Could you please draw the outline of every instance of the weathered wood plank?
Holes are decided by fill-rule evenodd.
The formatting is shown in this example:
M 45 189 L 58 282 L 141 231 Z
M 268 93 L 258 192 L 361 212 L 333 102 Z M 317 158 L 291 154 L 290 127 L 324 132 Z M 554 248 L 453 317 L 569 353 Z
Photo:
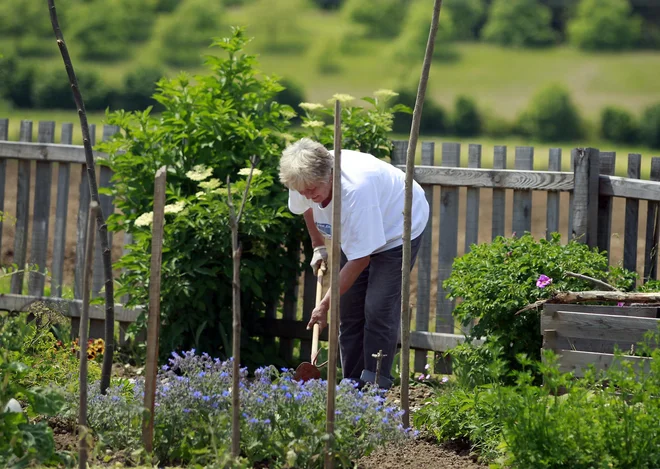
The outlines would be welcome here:
M 513 212 L 512 231 L 521 237 L 525 232 L 531 232 L 532 200 L 532 195 L 531 190 L 524 190 L 516 189 L 513 193 Z M 533 163 L 534 151 L 533 147 L 516 147 L 514 167 L 518 170 L 533 170 Z
M 14 247 L 14 264 L 16 264 L 18 271 L 12 276 L 10 291 L 15 294 L 21 294 L 23 290 L 24 271 L 27 260 L 27 243 L 29 223 L 30 201 L 29 202 L 31 166 L 31 161 L 27 160 L 21 160 L 18 164 L 18 174 L 16 204 L 16 217 Z M 28 142 L 32 140 L 32 136 L 33 130 L 32 121 L 22 120 L 20 127 L 20 137 L 21 141 Z
M 600 153 L 598 149 L 592 148 L 587 148 L 586 151 L 588 155 L 589 168 L 588 195 L 587 233 L 587 243 L 589 247 L 593 248 L 597 246 L 598 221 L 599 176 L 600 164 Z
M 82 301 L 82 284 L 85 258 L 84 247 L 86 243 L 86 237 L 85 228 L 87 224 L 89 210 L 89 206 L 91 199 L 86 165 L 82 164 L 80 168 L 79 203 L 77 220 L 75 261 L 74 272 L 74 298 Z
M 70 175 L 70 163 L 58 163 L 58 178 L 56 200 L 56 212 L 54 233 L 53 250 L 51 292 L 51 296 L 61 297 L 62 293 L 64 264 L 66 244 L 66 229 L 68 208 Z M 70 123 L 63 123 L 61 130 L 61 143 L 66 144 L 70 144 L 72 140 L 73 125 Z
M 408 140 L 398 140 L 393 142 L 393 149 L 391 155 L 391 164 L 396 166 L 403 165 L 405 171 L 406 160 L 407 156 Z
M 643 279 L 644 283 L 652 279 L 657 279 L 658 250 L 659 246 L 660 226 L 660 203 L 649 201 L 647 207 L 647 216 L 645 241 L 644 270 Z M 656 181 L 660 181 L 660 157 L 655 157 L 651 159 L 650 179 Z
M 81 164 L 85 163 L 84 147 L 76 145 L 32 143 L 22 142 L 8 142 L 2 141 L 0 144 L 0 158 L 27 160 L 74 163 Z M 93 153 L 95 159 L 107 158 L 107 154 L 95 150 Z
M 611 196 L 601 194 L 600 186 L 602 182 L 599 176 L 598 218 L 597 239 L 597 245 L 600 251 L 607 251 L 606 255 L 609 262 L 610 257 L 611 233 L 612 212 L 613 206 L 613 200 Z M 616 152 L 600 152 L 600 163 L 599 174 L 609 176 L 615 174 L 616 158 Z
M 430 309 L 432 250 L 433 224 L 433 216 L 434 212 L 433 207 L 433 186 L 425 185 L 423 187 L 426 199 L 429 205 L 429 210 L 430 216 L 423 234 L 416 262 L 418 269 L 417 294 L 417 302 L 415 318 L 415 330 L 420 331 L 427 331 L 429 326 L 430 316 Z M 423 165 L 434 166 L 434 159 L 435 146 L 434 142 L 422 142 L 422 150 L 421 161 Z M 414 371 L 418 372 L 422 372 L 427 362 L 427 354 L 422 351 L 415 351 Z
M 48 249 L 48 233 L 50 213 L 50 207 L 52 176 L 52 163 L 45 161 L 36 161 L 36 168 L 32 236 L 29 256 L 31 268 L 28 281 L 28 294 L 32 296 L 43 296 L 45 283 L 45 277 Z M 43 143 L 52 143 L 54 139 L 55 121 L 40 121 L 38 129 L 38 142 Z
M 573 234 L 574 206 L 574 201 L 575 195 L 573 189 L 569 193 L 568 219 L 567 228 L 567 241 L 569 241 L 573 238 Z M 569 160 L 571 171 L 575 176 L 575 151 L 571 151 Z
M 561 356 L 559 362 L 559 371 L 563 373 L 572 372 L 576 378 L 583 377 L 589 369 L 591 364 L 596 370 L 605 370 L 617 366 L 619 362 L 613 354 L 598 353 L 568 350 L 563 350 L 559 353 Z M 650 370 L 651 358 L 624 355 L 619 359 L 627 362 L 631 362 L 636 368 L 647 372 Z
M 454 259 L 457 255 L 458 235 L 459 188 L 455 187 L 440 186 L 440 216 L 439 231 L 436 312 L 436 325 L 435 329 L 437 332 L 454 333 L 454 321 L 452 313 L 455 305 L 454 301 L 446 298 L 447 292 L 442 284 L 450 276 Z M 454 167 L 460 165 L 460 143 L 442 143 L 442 165 L 446 167 Z M 435 373 L 448 372 L 450 365 L 440 356 L 436 356 L 434 367 Z
M 574 239 L 585 244 L 587 233 L 589 186 L 589 163 L 588 159 L 589 155 L 584 148 L 576 148 L 572 150 L 574 177 L 574 190 L 572 227 L 573 231 L 570 235 L 569 239 Z
M 638 233 L 639 211 L 639 200 L 627 198 L 625 205 L 625 219 L 624 242 L 623 267 L 628 270 L 632 271 L 636 271 L 637 267 L 637 253 Z M 627 178 L 639 179 L 641 175 L 641 154 L 629 154 L 628 161 Z
M 465 336 L 457 334 L 426 332 L 424 331 L 411 331 L 410 335 L 411 349 L 439 352 L 443 352 L 448 350 L 465 341 Z M 301 321 L 295 321 L 280 319 L 259 319 L 258 324 L 260 333 L 268 337 L 276 337 L 288 339 L 301 339 L 310 335 L 310 332 L 306 330 L 307 322 Z M 328 329 L 326 328 L 320 334 L 319 341 L 328 341 Z M 472 343 L 479 344 L 483 343 L 483 340 L 476 340 Z
M 574 181 L 573 174 L 568 172 L 517 170 L 499 170 L 484 168 L 453 168 L 441 166 L 432 167 L 424 166 L 415 166 L 415 180 L 421 184 L 430 184 L 448 187 L 463 187 L 505 189 L 512 189 L 525 192 L 532 190 L 551 191 L 572 191 Z M 402 165 L 398 167 L 405 169 Z
M 572 338 L 592 339 L 633 342 L 643 342 L 645 333 L 651 330 L 656 330 L 660 319 L 577 312 L 568 310 L 549 313 L 544 312 L 541 319 L 541 330 L 554 329 L 561 336 Z
M 95 247 L 94 256 L 94 264 L 92 288 L 93 296 L 99 296 L 103 288 L 105 280 L 104 275 L 101 243 L 97 242 Z M 114 212 L 114 204 L 111 196 L 103 194 L 99 196 L 100 203 L 105 219 Z M 99 188 L 107 188 L 112 186 L 111 180 L 112 174 L 111 169 L 106 166 L 100 166 Z M 113 233 L 108 230 L 108 242 L 111 247 L 113 243 Z
M 608 315 L 630 316 L 652 318 L 660 318 L 660 307 L 656 306 L 634 306 L 636 307 L 624 306 L 596 305 L 574 304 L 567 305 L 565 304 L 545 304 L 542 311 L 550 315 L 555 312 L 568 310 L 576 312 L 601 314 Z
M 283 304 L 282 308 L 283 312 L 283 319 L 291 320 L 295 320 L 298 292 L 298 278 L 295 276 L 291 276 L 284 294 Z M 281 339 L 279 354 L 285 361 L 289 362 L 293 361 L 293 341 L 290 339 Z M 300 256 L 300 241 L 296 244 L 287 246 L 287 252 L 294 252 L 294 257 L 299 260 Z
M 653 201 L 660 201 L 660 182 L 640 180 L 614 176 L 600 176 L 600 194 L 630 199 L 635 199 Z
M 0 310 L 17 311 L 28 311 L 31 306 L 36 307 L 40 307 L 44 306 L 59 312 L 65 316 L 73 318 L 79 318 L 82 307 L 82 301 L 52 297 L 35 297 L 27 295 L 5 294 L 0 294 Z M 131 323 L 136 321 L 143 308 L 140 307 L 128 309 L 119 304 L 115 304 L 115 319 L 119 321 Z M 104 305 L 90 305 L 90 318 L 101 320 L 105 319 L 105 309 Z
M 308 263 L 312 258 L 307 258 L 304 272 L 303 285 L 303 298 L 302 321 L 306 326 L 311 316 L 311 313 L 315 307 L 316 289 L 317 282 L 312 270 Z M 301 337 L 300 354 L 300 360 L 308 360 L 311 355 L 311 346 L 312 332 L 307 330 L 305 335 Z
M 505 233 L 506 192 L 504 189 L 493 188 L 492 195 L 492 219 L 491 238 L 494 239 L 498 236 L 503 236 Z M 494 147 L 493 170 L 506 169 L 507 163 L 507 147 L 498 145 Z
M 560 194 L 556 191 L 548 191 L 547 196 L 546 230 L 546 239 L 551 239 L 553 233 L 559 232 Z M 551 148 L 549 151 L 548 170 L 559 172 L 561 171 L 561 162 L 562 152 L 561 148 Z
M 2 238 L 3 226 L 4 208 L 6 172 L 6 158 L 0 158 L 0 216 L 0 239 L 0 252 L 2 252 Z M 8 135 L 9 121 L 6 117 L 0 120 L 0 140 L 8 140 Z
M 466 199 L 466 220 L 465 243 L 465 248 L 464 252 L 469 253 L 471 244 L 478 244 L 479 222 L 480 188 L 468 187 Z M 481 145 L 475 144 L 470 144 L 468 151 L 468 168 L 481 168 Z

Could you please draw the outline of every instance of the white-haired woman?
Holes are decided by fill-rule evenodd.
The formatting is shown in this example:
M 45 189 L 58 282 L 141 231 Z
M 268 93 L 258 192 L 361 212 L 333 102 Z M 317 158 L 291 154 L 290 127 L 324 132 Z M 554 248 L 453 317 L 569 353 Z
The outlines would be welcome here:
M 341 158 L 341 270 L 339 275 L 340 291 L 340 349 L 343 377 L 363 382 L 375 382 L 376 360 L 372 355 L 381 350 L 386 356 L 382 361 L 382 370 L 378 385 L 383 388 L 392 387 L 391 369 L 399 337 L 401 284 L 403 222 L 405 174 L 393 166 L 369 154 L 342 149 Z M 332 176 L 334 155 L 319 143 L 308 139 L 302 139 L 285 148 L 280 163 L 280 179 L 289 190 L 289 209 L 296 214 L 303 214 L 314 250 L 312 266 L 316 271 L 322 260 L 328 260 L 324 240 L 332 237 Z M 411 247 L 411 259 L 414 264 L 422 233 L 429 217 L 429 208 L 422 189 L 415 181 L 413 189 Z M 331 294 L 329 290 L 317 308 L 312 313 L 308 328 L 318 323 L 322 329 L 326 326 Z

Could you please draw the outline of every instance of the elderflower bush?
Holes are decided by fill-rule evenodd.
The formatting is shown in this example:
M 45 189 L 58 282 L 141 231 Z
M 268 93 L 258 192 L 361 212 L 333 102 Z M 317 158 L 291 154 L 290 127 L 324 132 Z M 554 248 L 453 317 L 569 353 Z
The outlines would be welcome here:
M 181 354 L 173 353 L 166 364 L 159 370 L 156 385 L 154 454 L 160 464 L 194 463 L 204 465 L 214 464 L 227 456 L 231 439 L 231 411 L 232 359 L 224 361 L 192 350 Z M 325 414 L 327 381 L 313 380 L 304 383 L 292 380 L 292 371 L 269 366 L 257 369 L 253 379 L 247 379 L 247 369 L 242 367 L 240 381 L 241 421 L 241 454 L 251 464 L 266 462 L 269 467 L 294 467 L 303 468 L 322 467 L 325 442 Z M 413 435 L 402 428 L 400 410 L 386 405 L 382 392 L 372 388 L 360 391 L 350 381 L 343 381 L 337 386 L 335 428 L 336 432 L 335 454 L 337 467 L 352 467 L 351 462 L 386 442 L 401 442 Z M 101 395 L 97 384 L 90 388 L 89 423 L 107 449 L 141 450 L 141 422 L 144 382 L 139 378 L 134 384 L 124 381 L 110 387 L 106 395 Z
M 391 105 L 391 100 L 399 94 L 388 89 L 381 89 L 374 92 L 374 97 L 365 97 L 361 99 L 370 105 L 365 107 L 356 104 L 357 99 L 351 95 L 339 93 L 335 95 L 324 104 L 320 103 L 302 103 L 298 106 L 305 112 L 302 118 L 302 127 L 308 131 L 309 137 L 318 141 L 328 148 L 332 148 L 334 136 L 334 125 L 333 121 L 335 100 L 341 102 L 341 114 L 342 148 L 366 152 L 380 158 L 390 156 L 392 149 L 392 143 L 388 136 L 392 129 L 394 114 L 398 112 L 411 113 L 411 109 L 405 105 L 399 104 Z

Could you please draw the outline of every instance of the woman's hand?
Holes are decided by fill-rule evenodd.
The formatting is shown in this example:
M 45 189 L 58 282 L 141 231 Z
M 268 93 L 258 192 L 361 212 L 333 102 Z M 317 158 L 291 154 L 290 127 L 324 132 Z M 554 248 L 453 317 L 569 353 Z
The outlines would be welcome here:
M 318 324 L 321 332 L 327 325 L 327 315 L 329 308 L 329 302 L 321 301 L 320 303 L 312 312 L 310 320 L 307 326 L 307 331 L 313 328 L 314 324 Z

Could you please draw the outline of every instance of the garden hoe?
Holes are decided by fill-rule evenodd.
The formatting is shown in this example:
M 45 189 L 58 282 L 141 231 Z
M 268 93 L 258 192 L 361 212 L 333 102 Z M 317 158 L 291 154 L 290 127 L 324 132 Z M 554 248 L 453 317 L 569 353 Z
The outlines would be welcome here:
M 302 362 L 297 368 L 294 374 L 294 380 L 305 382 L 314 379 L 321 379 L 321 374 L 320 369 L 327 364 L 327 361 L 317 366 L 316 363 L 319 352 L 319 343 L 320 328 L 319 324 L 314 324 L 313 331 L 311 354 L 311 362 Z M 323 276 L 326 269 L 326 264 L 322 261 L 317 273 L 316 298 L 315 304 L 318 308 L 322 298 L 322 294 Z

